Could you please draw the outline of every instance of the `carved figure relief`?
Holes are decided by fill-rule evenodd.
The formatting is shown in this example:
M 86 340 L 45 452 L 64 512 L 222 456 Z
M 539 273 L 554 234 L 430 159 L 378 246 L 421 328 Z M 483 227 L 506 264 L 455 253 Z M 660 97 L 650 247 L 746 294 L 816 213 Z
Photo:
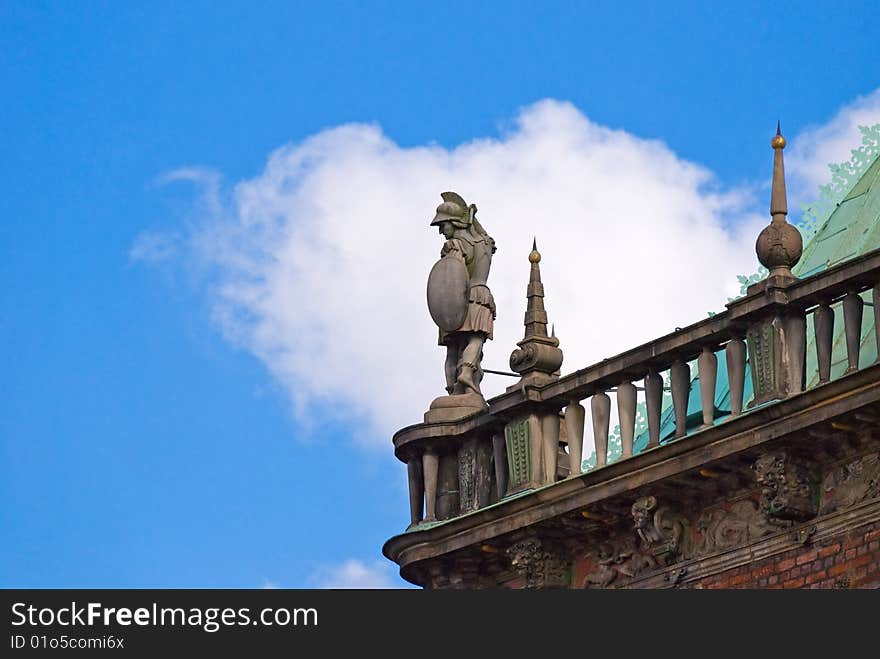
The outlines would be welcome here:
M 863 456 L 844 465 L 839 466 L 833 469 L 825 475 L 821 488 L 821 496 L 822 500 L 820 514 L 825 514 L 850 507 L 864 500 L 880 496 L 880 454 L 875 453 Z
M 631 543 L 622 542 L 604 542 L 599 544 L 595 553 L 592 557 L 594 566 L 593 570 L 586 575 L 582 584 L 582 588 L 606 588 L 613 584 L 619 577 L 630 577 L 634 575 L 634 566 L 632 560 L 635 550 Z
M 691 538 L 689 523 L 685 517 L 672 511 L 668 506 L 658 506 L 655 496 L 640 497 L 632 506 L 631 512 L 642 552 L 655 558 L 658 564 L 667 565 L 690 554 Z

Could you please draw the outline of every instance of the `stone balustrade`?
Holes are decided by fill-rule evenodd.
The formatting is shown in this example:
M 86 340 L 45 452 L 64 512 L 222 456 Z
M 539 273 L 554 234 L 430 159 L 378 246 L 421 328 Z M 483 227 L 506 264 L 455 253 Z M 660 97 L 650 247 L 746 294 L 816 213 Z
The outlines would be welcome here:
M 585 428 L 591 427 L 596 454 L 595 470 L 607 465 L 612 402 L 608 392 L 615 391 L 621 443 L 620 461 L 633 456 L 639 395 L 644 397 L 648 440 L 644 450 L 655 450 L 672 441 L 680 441 L 718 424 L 716 394 L 719 384 L 730 387 L 729 406 L 722 418 L 733 418 L 831 381 L 836 370 L 832 360 L 835 323 L 842 319 L 847 363 L 839 378 L 859 370 L 865 304 L 870 307 L 880 342 L 880 251 L 874 251 L 804 279 L 772 276 L 750 288 L 746 296 L 728 304 L 726 311 L 588 367 L 542 384 L 525 382 L 488 401 L 488 409 L 453 422 L 417 424 L 398 431 L 394 437 L 395 455 L 408 465 L 412 528 L 456 517 L 581 474 Z M 671 436 L 661 436 L 663 394 L 670 390 L 675 424 Z M 689 423 L 687 411 L 691 395 L 699 395 L 703 423 Z M 806 368 L 810 338 L 814 347 L 817 379 Z M 726 382 L 718 383 L 718 359 L 725 360 Z M 751 376 L 751 397 L 745 401 L 747 371 Z M 697 394 L 692 377 L 698 376 Z

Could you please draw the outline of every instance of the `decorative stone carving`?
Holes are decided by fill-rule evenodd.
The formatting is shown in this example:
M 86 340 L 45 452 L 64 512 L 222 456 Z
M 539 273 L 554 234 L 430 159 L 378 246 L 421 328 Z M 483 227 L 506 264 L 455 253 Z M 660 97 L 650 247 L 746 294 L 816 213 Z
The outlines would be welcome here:
M 786 450 L 777 450 L 760 456 L 754 466 L 757 482 L 761 489 L 760 510 L 769 522 L 781 526 L 804 521 L 817 515 L 818 491 L 818 474 L 814 465 Z
M 459 498 L 460 510 L 462 514 L 472 511 L 477 509 L 476 484 L 475 476 L 477 458 L 476 444 L 473 442 L 467 442 L 458 450 L 459 482 Z
M 774 398 L 777 391 L 777 377 L 778 369 L 776 353 L 776 328 L 773 322 L 766 322 L 752 326 L 747 333 L 748 348 L 752 377 L 753 388 L 755 395 L 754 401 L 750 406 Z
M 645 496 L 636 500 L 632 506 L 631 511 L 637 535 L 642 553 L 653 557 L 659 565 L 668 565 L 681 558 L 689 556 L 692 543 L 691 531 L 689 521 L 683 516 L 674 512 L 667 506 L 659 506 L 655 496 Z
M 602 542 L 597 548 L 592 561 L 594 566 L 593 570 L 586 575 L 582 584 L 582 588 L 606 588 L 610 586 L 621 577 L 627 578 L 634 575 L 632 560 L 635 550 L 631 542 Z
M 477 510 L 489 504 L 495 484 L 495 478 L 493 454 L 493 446 L 488 442 L 475 437 L 463 443 L 458 452 L 458 481 L 459 511 L 463 514 Z
M 529 486 L 531 479 L 531 464 L 533 457 L 531 451 L 531 434 L 532 430 L 530 417 L 523 417 L 505 425 L 505 436 L 509 470 L 508 493 L 516 492 Z
M 695 547 L 695 556 L 703 556 L 746 544 L 774 531 L 777 528 L 770 524 L 754 501 L 746 500 L 733 503 L 729 508 L 719 508 L 709 511 L 704 511 L 697 520 L 697 528 L 699 539 Z
M 530 589 L 545 588 L 564 588 L 568 586 L 567 572 L 568 562 L 563 556 L 561 549 L 535 536 L 530 536 L 514 542 L 505 552 L 514 571 L 524 579 L 526 588 Z
M 828 472 L 823 479 L 821 489 L 821 501 L 820 514 L 826 514 L 850 507 L 864 500 L 880 496 L 880 454 L 874 453 L 861 457 L 846 464 L 837 467 Z

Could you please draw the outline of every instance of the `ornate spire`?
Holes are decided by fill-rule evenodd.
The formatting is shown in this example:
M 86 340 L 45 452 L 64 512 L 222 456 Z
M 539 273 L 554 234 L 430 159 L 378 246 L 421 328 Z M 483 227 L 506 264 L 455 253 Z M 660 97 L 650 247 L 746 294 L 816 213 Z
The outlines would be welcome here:
M 543 304 L 544 290 L 541 280 L 540 265 L 541 256 L 537 249 L 535 237 L 533 240 L 533 246 L 528 258 L 531 265 L 530 277 L 527 289 L 527 309 L 525 315 L 525 338 L 536 337 L 547 337 L 547 315 Z
M 524 339 L 516 344 L 520 347 L 512 353 L 510 359 L 511 369 L 522 376 L 521 381 L 508 389 L 519 389 L 524 384 L 541 385 L 557 378 L 564 354 L 558 347 L 559 341 L 555 336 L 555 329 L 552 337 L 547 334 L 547 315 L 544 305 L 544 289 L 541 279 L 540 265 L 541 255 L 537 249 L 536 240 L 533 239 L 533 246 L 528 258 L 531 265 L 529 282 L 527 288 L 527 307 L 524 318 L 525 331 Z
M 801 233 L 786 221 L 787 207 L 783 153 L 786 143 L 778 122 L 776 134 L 770 142 L 774 152 L 774 157 L 770 206 L 771 222 L 760 234 L 756 243 L 756 251 L 759 262 L 770 270 L 769 280 L 779 284 L 796 279 L 790 269 L 799 261 L 803 247 Z

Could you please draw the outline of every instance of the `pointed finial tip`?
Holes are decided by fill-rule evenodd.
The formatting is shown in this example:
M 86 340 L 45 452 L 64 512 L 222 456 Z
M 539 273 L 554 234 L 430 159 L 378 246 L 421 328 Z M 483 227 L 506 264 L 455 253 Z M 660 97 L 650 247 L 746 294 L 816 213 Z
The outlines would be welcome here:
M 536 240 L 537 239 L 533 238 L 533 247 L 531 252 L 529 256 L 530 263 L 536 264 L 540 262 L 541 256 L 537 249 Z
M 781 123 L 778 119 L 777 124 L 777 129 L 776 134 L 771 141 L 771 145 L 773 149 L 784 149 L 786 145 L 786 141 L 781 132 Z

